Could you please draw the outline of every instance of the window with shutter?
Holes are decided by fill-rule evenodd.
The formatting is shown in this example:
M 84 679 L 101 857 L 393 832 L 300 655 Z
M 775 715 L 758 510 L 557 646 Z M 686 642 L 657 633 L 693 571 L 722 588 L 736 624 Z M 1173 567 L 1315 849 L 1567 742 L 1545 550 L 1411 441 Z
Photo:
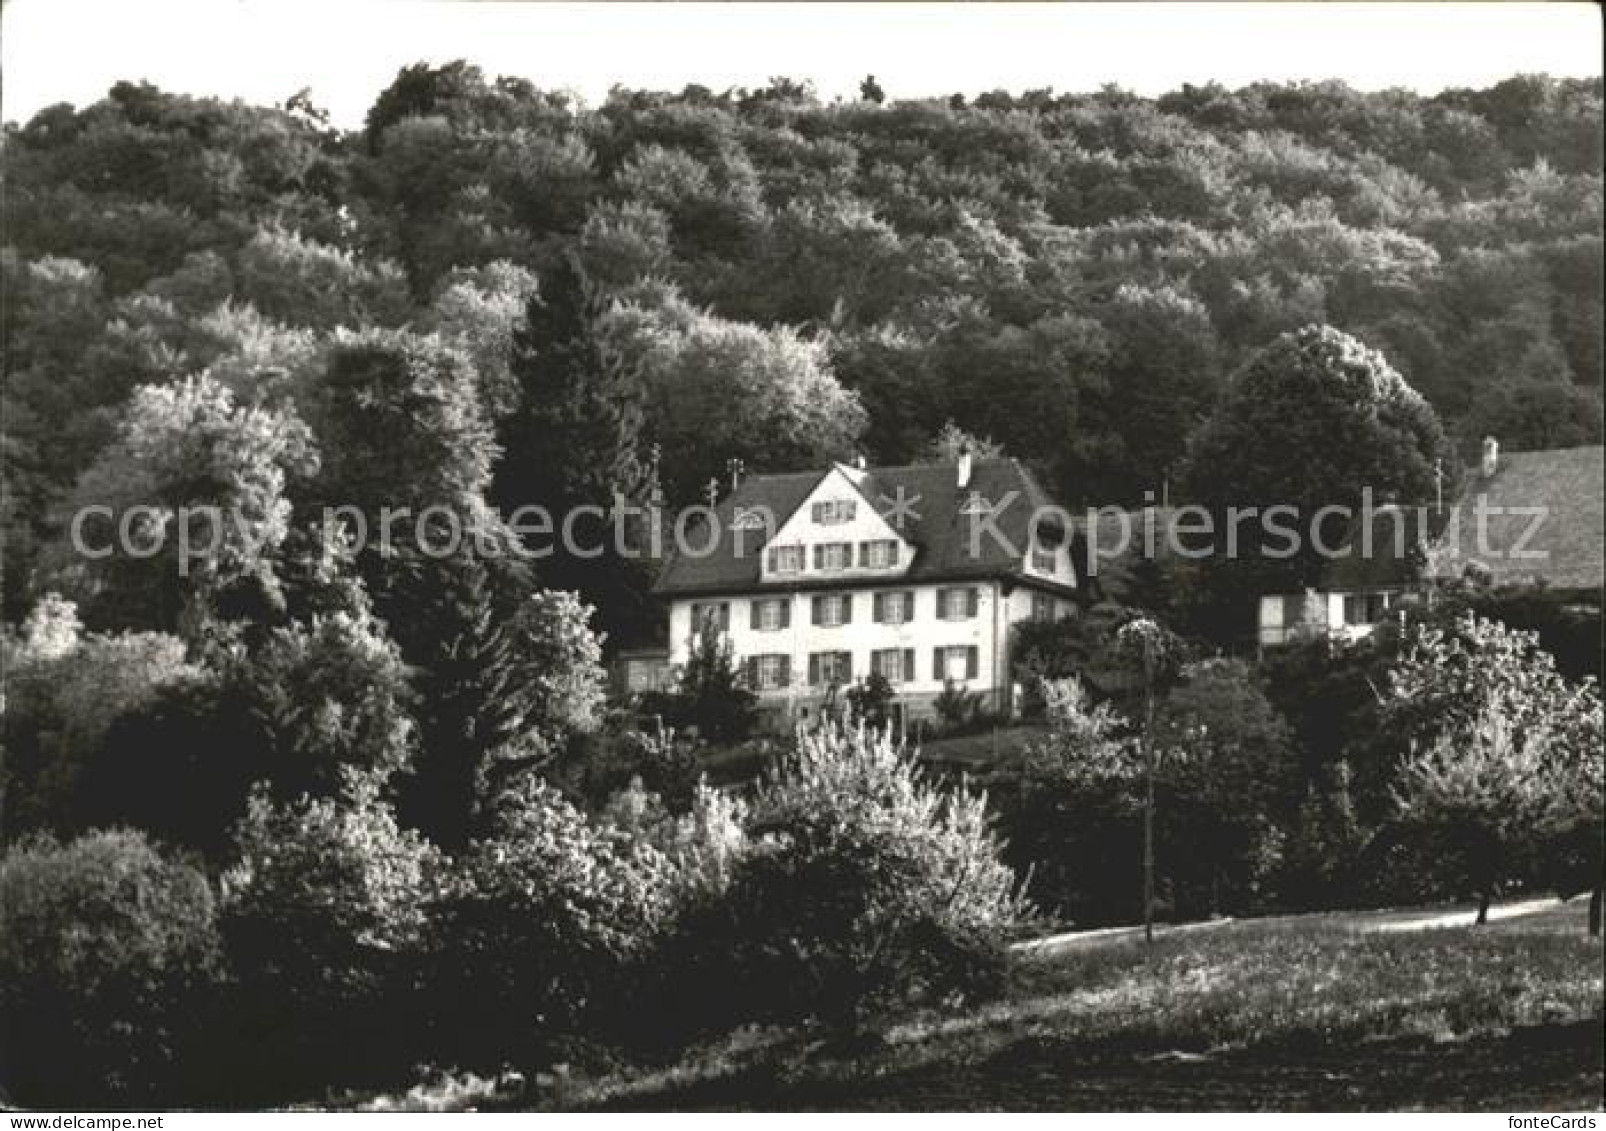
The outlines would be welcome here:
M 730 625 L 730 605 L 727 601 L 717 603 L 695 603 L 692 607 L 692 623 L 695 631 L 702 631 L 711 629 L 721 632 L 728 632 Z
M 966 648 L 966 679 L 975 680 L 979 674 L 979 647 L 973 645 Z
M 754 677 L 754 686 L 759 690 L 776 690 L 785 688 L 790 683 L 789 656 L 779 653 L 757 655 L 749 662 L 753 665 Z
M 813 504 L 811 508 L 811 518 L 817 525 L 834 525 L 852 521 L 856 512 L 855 502 L 851 500 L 823 500 Z
M 848 594 L 831 594 L 813 597 L 813 624 L 823 627 L 836 627 L 850 623 L 852 614 L 852 597 Z
M 973 588 L 964 588 L 956 587 L 939 590 L 939 614 L 941 619 L 950 620 L 973 618 L 978 614 L 978 592 Z
M 877 540 L 860 543 L 859 562 L 862 567 L 873 568 L 887 568 L 897 564 L 898 543 L 894 540 Z
M 882 649 L 872 653 L 871 671 L 882 676 L 890 683 L 895 684 L 914 680 L 914 649 Z

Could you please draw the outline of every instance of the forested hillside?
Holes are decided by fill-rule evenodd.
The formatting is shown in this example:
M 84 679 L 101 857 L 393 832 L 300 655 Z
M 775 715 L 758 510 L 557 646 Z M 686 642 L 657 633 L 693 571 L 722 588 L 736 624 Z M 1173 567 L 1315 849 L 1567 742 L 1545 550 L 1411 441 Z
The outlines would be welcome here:
M 1602 428 L 1602 84 L 1520 76 L 1483 91 L 1359 93 L 1339 83 L 1191 88 L 1148 100 L 1114 89 L 901 102 L 867 80 L 861 101 L 825 103 L 791 80 L 756 91 L 616 91 L 598 107 L 455 63 L 407 68 L 378 96 L 360 133 L 334 131 L 305 92 L 274 108 L 195 99 L 125 82 L 85 109 L 57 106 L 5 129 L 5 509 L 7 609 L 17 615 L 39 556 L 59 535 L 60 509 L 115 436 L 133 390 L 202 372 L 242 404 L 285 417 L 314 417 L 331 356 L 356 340 L 453 346 L 504 479 L 545 425 L 512 349 L 530 293 L 571 257 L 594 289 L 577 322 L 629 395 L 611 456 L 653 467 L 673 502 L 692 501 L 733 456 L 758 471 L 860 452 L 885 463 L 916 458 L 949 419 L 1038 466 L 1068 505 L 1136 502 L 1178 468 L 1190 431 L 1244 357 L 1290 328 L 1326 322 L 1381 350 L 1462 440 L 1493 431 L 1510 449 L 1598 442 Z

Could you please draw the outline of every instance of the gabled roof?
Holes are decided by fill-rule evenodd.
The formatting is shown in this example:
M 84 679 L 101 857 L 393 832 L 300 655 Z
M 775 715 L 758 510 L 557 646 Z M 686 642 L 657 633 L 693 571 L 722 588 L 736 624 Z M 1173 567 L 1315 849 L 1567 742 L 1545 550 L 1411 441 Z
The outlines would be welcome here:
M 1606 531 L 1606 477 L 1603 473 L 1603 447 L 1594 446 L 1499 454 L 1494 475 L 1483 478 L 1475 467 L 1457 502 L 1456 518 L 1429 549 L 1426 576 L 1441 580 L 1459 579 L 1473 562 L 1484 568 L 1493 584 L 1537 582 L 1559 590 L 1599 590 L 1606 583 L 1601 542 Z
M 868 502 L 915 548 L 911 567 L 887 583 L 921 582 L 1011 576 L 1034 585 L 1055 587 L 1053 582 L 1023 574 L 1022 560 L 1030 548 L 1030 520 L 1054 505 L 1030 472 L 1014 459 L 975 459 L 968 487 L 959 489 L 955 463 L 948 462 L 861 469 L 840 466 Z M 832 469 L 793 473 L 750 476 L 714 508 L 718 540 L 711 552 L 699 555 L 684 548 L 671 555 L 660 574 L 654 591 L 669 595 L 735 593 L 760 589 L 819 588 L 834 584 L 864 585 L 878 583 L 862 576 L 833 581 L 815 575 L 784 582 L 761 582 L 762 538 L 733 529 L 736 512 L 766 507 L 778 531 Z M 963 513 L 973 493 L 997 512 L 983 528 L 972 554 L 972 531 L 982 522 Z M 705 523 L 691 527 L 684 540 L 690 550 L 701 550 L 709 535 Z M 999 530 L 1007 547 L 989 532 Z

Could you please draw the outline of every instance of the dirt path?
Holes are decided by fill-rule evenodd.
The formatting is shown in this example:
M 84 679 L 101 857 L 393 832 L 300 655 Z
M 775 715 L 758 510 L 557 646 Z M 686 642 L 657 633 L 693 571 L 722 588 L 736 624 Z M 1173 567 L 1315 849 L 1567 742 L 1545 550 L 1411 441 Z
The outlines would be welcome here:
M 1156 938 L 1206 930 L 1234 923 L 1274 925 L 1321 921 L 1330 929 L 1370 933 L 1387 933 L 1473 925 L 1477 909 L 1471 904 L 1462 906 L 1317 913 L 1313 915 L 1272 916 L 1243 920 L 1225 918 L 1192 923 L 1155 927 Z M 1015 944 L 1011 951 L 1024 958 L 1046 959 L 1087 947 L 1141 938 L 1142 926 L 1125 926 L 1084 931 L 1065 932 Z M 1559 907 L 1559 901 L 1552 897 L 1496 904 L 1489 909 L 1489 921 L 1496 922 L 1534 915 Z

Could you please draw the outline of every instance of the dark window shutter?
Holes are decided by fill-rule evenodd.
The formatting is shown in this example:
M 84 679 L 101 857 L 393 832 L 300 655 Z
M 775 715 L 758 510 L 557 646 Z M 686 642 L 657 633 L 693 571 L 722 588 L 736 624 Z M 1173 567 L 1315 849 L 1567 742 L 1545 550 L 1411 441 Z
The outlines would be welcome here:
M 885 611 L 885 595 L 880 593 L 874 593 L 872 601 L 872 618 L 875 623 L 882 623 L 886 620 Z
M 756 656 L 749 657 L 743 662 L 743 666 L 749 687 L 754 688 L 758 688 L 758 661 Z
M 823 600 L 822 596 L 815 596 L 811 598 L 811 624 L 818 625 L 822 624 Z
M 778 551 L 772 548 L 767 555 L 768 569 L 773 572 L 777 570 L 778 556 Z
M 759 600 L 754 600 L 750 602 L 750 628 L 758 631 L 761 627 L 761 610 L 763 602 Z
M 966 665 L 967 679 L 976 679 L 979 672 L 979 649 L 976 645 L 967 647 Z
M 837 671 L 838 678 L 844 683 L 851 682 L 854 677 L 852 666 L 852 653 L 847 651 L 838 652 Z
M 842 612 L 842 624 L 848 624 L 852 622 L 854 601 L 851 594 L 844 594 L 840 597 Z
M 820 672 L 820 654 L 816 653 L 810 653 L 809 658 L 808 681 L 811 686 L 817 686 L 821 683 Z
M 870 543 L 861 541 L 858 545 L 858 563 L 862 568 L 869 564 Z
M 976 588 L 967 589 L 967 618 L 974 618 L 977 616 L 979 607 L 979 592 Z
M 943 664 L 944 650 L 941 646 L 933 649 L 933 679 L 940 681 L 945 681 L 946 675 Z
M 780 626 L 784 629 L 790 627 L 790 612 L 792 603 L 790 598 L 786 598 L 780 606 L 781 610 Z
M 790 663 L 790 656 L 782 656 L 780 660 L 780 681 L 783 686 L 789 686 L 791 682 Z
M 878 649 L 870 653 L 870 675 L 873 676 L 883 674 L 884 667 L 883 663 L 884 653 Z
M 824 544 L 816 544 L 813 548 L 813 563 L 815 570 L 823 569 L 824 553 Z
M 912 647 L 903 650 L 902 674 L 903 681 L 912 681 L 916 678 L 915 671 L 915 651 Z

